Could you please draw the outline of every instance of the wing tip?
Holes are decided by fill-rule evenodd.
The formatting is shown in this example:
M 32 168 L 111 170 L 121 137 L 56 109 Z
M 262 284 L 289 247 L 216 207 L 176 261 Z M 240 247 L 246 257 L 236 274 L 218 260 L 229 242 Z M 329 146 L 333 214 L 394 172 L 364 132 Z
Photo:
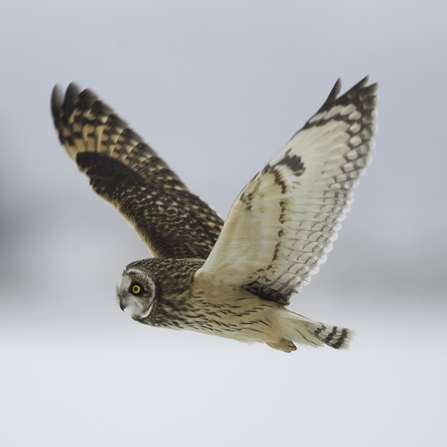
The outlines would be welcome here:
M 62 105 L 64 100 L 64 97 L 62 88 L 59 84 L 55 84 L 52 91 L 51 100 L 51 108 L 54 116 L 55 111 L 58 111 Z
M 82 90 L 78 84 L 74 82 L 70 82 L 65 91 L 65 93 L 60 84 L 55 84 L 52 91 L 51 100 L 51 108 L 53 115 L 59 115 L 62 109 L 68 116 L 72 113 L 78 100 L 82 100 L 87 108 L 91 107 L 98 100 L 109 113 L 113 112 L 111 108 L 100 101 L 97 95 L 92 90 L 88 89 Z
M 56 123 L 62 114 L 62 110 L 63 111 L 68 114 L 73 108 L 77 98 L 79 96 L 80 90 L 79 86 L 75 83 L 71 82 L 64 93 L 63 89 L 59 84 L 55 84 L 52 91 L 51 98 L 51 110 Z
M 61 144 L 64 145 L 66 138 L 63 132 L 63 127 L 69 127 L 69 119 L 78 108 L 81 113 L 97 105 L 95 113 L 106 116 L 114 113 L 112 108 L 100 100 L 96 94 L 91 89 L 81 89 L 79 85 L 74 82 L 70 82 L 65 91 L 59 83 L 54 86 L 52 91 L 50 105 L 55 127 L 58 133 Z M 122 119 L 116 115 L 115 123 L 123 127 L 127 127 L 127 123 Z
M 326 104 L 331 103 L 336 99 L 339 94 L 341 90 L 342 83 L 341 78 L 338 78 L 332 89 L 322 107 L 323 108 Z
M 66 105 L 68 105 L 73 106 L 81 91 L 81 90 L 78 84 L 74 82 L 70 82 L 66 90 L 65 95 L 65 99 L 64 101 Z
M 326 110 L 328 106 L 332 106 L 335 101 L 339 101 L 345 98 L 350 100 L 357 95 L 361 95 L 362 99 L 367 96 L 371 96 L 375 98 L 373 101 L 373 106 L 377 105 L 377 98 L 375 95 L 378 89 L 378 82 L 368 85 L 369 75 L 367 75 L 358 82 L 345 93 L 343 95 L 339 96 L 341 89 L 342 83 L 339 77 L 334 86 L 328 96 L 326 100 L 318 111 L 317 113 L 321 111 Z

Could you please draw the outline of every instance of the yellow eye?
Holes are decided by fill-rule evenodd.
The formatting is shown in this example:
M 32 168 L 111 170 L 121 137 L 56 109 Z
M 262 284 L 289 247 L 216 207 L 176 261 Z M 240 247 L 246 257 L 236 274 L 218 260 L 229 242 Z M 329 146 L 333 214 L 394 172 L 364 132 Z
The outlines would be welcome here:
M 134 295 L 138 295 L 143 292 L 141 291 L 143 290 L 141 286 L 139 284 L 135 283 L 131 285 L 131 291 Z

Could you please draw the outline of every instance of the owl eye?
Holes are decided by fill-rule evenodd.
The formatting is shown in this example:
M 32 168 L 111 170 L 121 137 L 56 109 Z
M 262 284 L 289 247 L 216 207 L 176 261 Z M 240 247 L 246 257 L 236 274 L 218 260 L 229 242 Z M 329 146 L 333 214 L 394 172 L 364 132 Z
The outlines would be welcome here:
M 130 292 L 136 296 L 141 294 L 142 292 L 143 294 L 143 287 L 138 283 L 132 283 L 130 287 Z

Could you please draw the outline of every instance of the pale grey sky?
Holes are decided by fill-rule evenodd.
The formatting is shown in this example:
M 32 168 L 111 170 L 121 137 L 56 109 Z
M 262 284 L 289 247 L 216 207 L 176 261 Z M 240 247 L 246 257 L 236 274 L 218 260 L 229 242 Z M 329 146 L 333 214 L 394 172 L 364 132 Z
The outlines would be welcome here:
M 305 445 L 309 446 L 446 445 L 447 364 L 444 342 L 447 277 L 445 273 L 447 206 L 445 127 L 447 63 L 446 3 L 441 1 L 241 1 L 25 1 L 3 2 L 0 8 L 1 101 L 0 108 L 0 445 L 84 446 L 165 445 Z M 179 174 L 188 186 L 224 215 L 239 191 L 305 121 L 320 107 L 338 77 L 342 78 L 344 91 L 366 75 L 379 84 L 379 126 L 373 160 L 355 193 L 355 201 L 327 263 L 294 301 L 291 308 L 312 318 L 354 328 L 358 334 L 349 352 L 305 349 L 286 356 L 260 345 L 248 346 L 227 340 L 139 326 L 119 310 L 114 290 L 124 265 L 149 254 L 120 216 L 91 192 L 86 181 L 59 145 L 50 119 L 49 100 L 53 84 L 74 81 L 93 90 L 131 124 Z

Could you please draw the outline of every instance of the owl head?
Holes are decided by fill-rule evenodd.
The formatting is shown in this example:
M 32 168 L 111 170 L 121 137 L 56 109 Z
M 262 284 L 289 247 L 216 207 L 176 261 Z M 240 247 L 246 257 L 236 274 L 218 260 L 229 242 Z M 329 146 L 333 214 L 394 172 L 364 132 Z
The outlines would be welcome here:
M 148 317 L 155 311 L 160 293 L 160 287 L 157 279 L 143 268 L 132 267 L 128 266 L 124 271 L 117 288 L 117 292 L 120 308 L 124 311 L 128 312 L 133 319 L 138 320 L 142 320 Z
M 148 324 L 152 324 L 157 307 L 161 311 L 166 304 L 173 309 L 179 306 L 178 302 L 190 288 L 196 271 L 203 265 L 203 261 L 183 259 L 182 260 L 157 258 L 150 258 L 131 263 L 125 269 L 117 288 L 117 294 L 121 310 L 128 312 L 133 319 Z

